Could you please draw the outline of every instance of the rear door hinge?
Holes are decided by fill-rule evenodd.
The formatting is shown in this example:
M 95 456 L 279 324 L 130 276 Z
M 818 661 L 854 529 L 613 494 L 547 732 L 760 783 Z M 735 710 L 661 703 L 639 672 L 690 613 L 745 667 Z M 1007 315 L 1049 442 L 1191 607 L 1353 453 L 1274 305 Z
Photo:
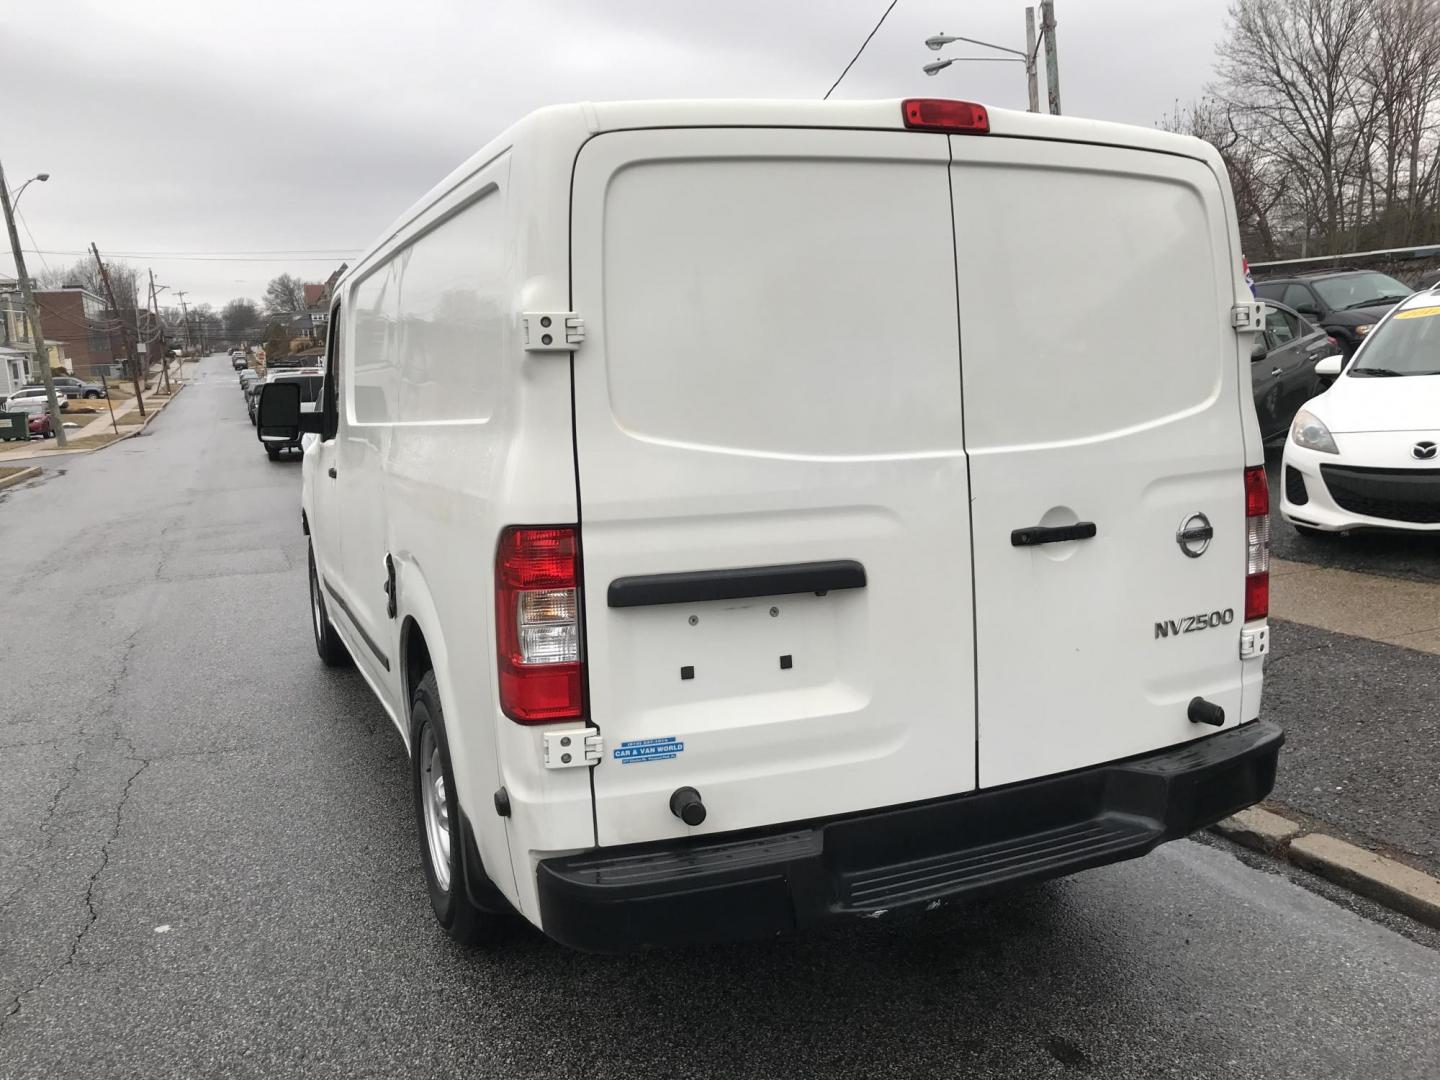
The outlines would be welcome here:
M 1269 653 L 1269 637 L 1268 624 L 1254 628 L 1242 630 L 1240 640 L 1240 656 L 1242 660 L 1261 658 Z
M 1231 318 L 1232 325 L 1237 333 L 1254 332 L 1261 332 L 1264 328 L 1264 305 L 1257 301 L 1238 303 L 1232 307 Z
M 574 312 L 527 312 L 522 315 L 524 338 L 524 349 L 528 352 L 545 352 L 576 351 L 585 338 L 584 320 Z
M 544 733 L 544 766 L 548 769 L 557 769 L 593 766 L 599 762 L 604 754 L 601 733 L 593 728 L 583 727 L 574 729 L 548 730 Z

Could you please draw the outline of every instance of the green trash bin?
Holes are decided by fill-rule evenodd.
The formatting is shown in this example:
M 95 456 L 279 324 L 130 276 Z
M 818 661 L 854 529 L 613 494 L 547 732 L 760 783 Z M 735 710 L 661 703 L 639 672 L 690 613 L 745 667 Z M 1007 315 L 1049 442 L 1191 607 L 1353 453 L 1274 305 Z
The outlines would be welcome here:
M 5 412 L 0 414 L 0 441 L 29 441 L 28 412 Z

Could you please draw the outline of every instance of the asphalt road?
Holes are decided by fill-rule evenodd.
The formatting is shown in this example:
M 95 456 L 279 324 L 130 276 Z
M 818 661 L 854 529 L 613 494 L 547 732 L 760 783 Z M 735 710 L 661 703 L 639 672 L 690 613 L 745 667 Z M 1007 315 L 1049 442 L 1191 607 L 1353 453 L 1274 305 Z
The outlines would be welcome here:
M 574 1077 L 781 1076 L 854 1077 L 1433 1077 L 1440 1072 L 1440 937 L 1217 845 L 1185 840 L 1143 859 L 912 920 L 847 926 L 776 944 L 600 959 L 570 953 L 527 931 L 494 952 L 456 950 L 432 926 L 417 857 L 401 741 L 355 674 L 329 674 L 315 659 L 307 619 L 297 465 L 270 464 L 257 446 L 227 362 L 214 357 L 146 436 L 57 466 L 44 481 L 0 492 L 0 588 L 25 625 L 7 619 L 0 717 L 0 1077 Z

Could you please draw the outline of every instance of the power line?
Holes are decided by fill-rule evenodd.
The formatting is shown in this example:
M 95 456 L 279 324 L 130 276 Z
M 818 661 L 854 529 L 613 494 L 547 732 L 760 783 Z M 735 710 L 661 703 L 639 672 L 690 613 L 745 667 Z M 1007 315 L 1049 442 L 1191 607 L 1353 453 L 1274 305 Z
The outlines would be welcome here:
M 827 100 L 863 53 L 865 49 L 886 20 L 898 2 L 898 0 L 891 0 L 890 4 L 862 43 L 857 51 L 825 94 L 821 100 Z

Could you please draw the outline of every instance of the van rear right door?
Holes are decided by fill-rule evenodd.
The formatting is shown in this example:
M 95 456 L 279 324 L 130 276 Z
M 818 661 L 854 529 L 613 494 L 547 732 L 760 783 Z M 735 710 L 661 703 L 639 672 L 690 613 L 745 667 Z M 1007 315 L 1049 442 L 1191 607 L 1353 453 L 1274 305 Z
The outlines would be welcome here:
M 955 136 L 951 138 L 966 450 L 969 455 L 975 572 L 979 787 L 991 787 L 1131 756 L 1209 734 L 1187 718 L 1187 703 L 1197 695 L 1224 708 L 1227 727 L 1244 721 L 1239 641 L 1246 597 L 1245 442 L 1240 394 L 1248 392 L 1248 336 L 1242 343 L 1231 326 L 1235 265 L 1220 182 L 1203 162 L 1170 154 L 1075 143 Z M 1214 539 L 1199 555 L 1183 550 L 1176 533 L 1197 513 L 1209 519 Z M 1023 530 L 1093 524 L 1094 537 L 1030 544 Z

